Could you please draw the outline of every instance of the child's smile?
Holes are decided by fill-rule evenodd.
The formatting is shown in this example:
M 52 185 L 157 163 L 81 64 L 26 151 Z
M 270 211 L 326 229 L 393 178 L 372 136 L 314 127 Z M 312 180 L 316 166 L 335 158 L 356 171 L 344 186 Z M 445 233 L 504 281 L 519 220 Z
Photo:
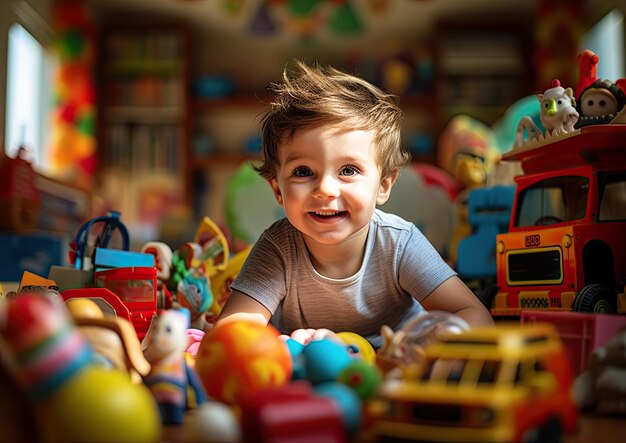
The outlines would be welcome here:
M 342 245 L 358 248 L 363 245 L 367 236 L 368 226 L 376 205 L 385 202 L 387 193 L 386 181 L 381 181 L 380 169 L 375 158 L 374 131 L 344 130 L 330 126 L 316 126 L 297 131 L 291 141 L 281 145 L 279 152 L 280 166 L 275 179 L 270 181 L 278 202 L 284 209 L 291 224 L 303 233 L 306 242 L 311 252 L 321 245 Z

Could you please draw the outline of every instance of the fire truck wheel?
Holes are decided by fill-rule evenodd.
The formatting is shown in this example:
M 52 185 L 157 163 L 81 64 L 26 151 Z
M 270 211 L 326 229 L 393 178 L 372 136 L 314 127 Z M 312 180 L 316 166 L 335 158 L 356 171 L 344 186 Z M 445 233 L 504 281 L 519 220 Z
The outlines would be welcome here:
M 617 313 L 616 299 L 615 294 L 607 286 L 600 284 L 591 284 L 584 287 L 577 295 L 572 306 L 572 310 L 578 312 L 612 313 Z

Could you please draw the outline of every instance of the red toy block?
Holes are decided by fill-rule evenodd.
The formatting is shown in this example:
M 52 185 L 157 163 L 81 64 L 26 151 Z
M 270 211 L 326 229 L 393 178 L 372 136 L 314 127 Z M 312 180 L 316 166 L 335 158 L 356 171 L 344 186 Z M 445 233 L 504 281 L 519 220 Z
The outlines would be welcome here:
M 590 355 L 595 349 L 602 346 L 620 330 L 626 326 L 626 316 L 622 315 L 599 314 L 559 311 L 526 310 L 521 312 L 520 323 L 546 322 L 551 324 L 556 328 L 569 356 L 572 370 L 576 376 L 581 373 L 587 368 Z
M 341 413 L 333 400 L 314 394 L 308 382 L 300 381 L 276 388 L 270 388 L 245 394 L 242 399 L 241 404 L 244 441 L 255 441 L 261 443 L 312 443 L 316 442 L 341 443 L 347 442 L 347 436 Z

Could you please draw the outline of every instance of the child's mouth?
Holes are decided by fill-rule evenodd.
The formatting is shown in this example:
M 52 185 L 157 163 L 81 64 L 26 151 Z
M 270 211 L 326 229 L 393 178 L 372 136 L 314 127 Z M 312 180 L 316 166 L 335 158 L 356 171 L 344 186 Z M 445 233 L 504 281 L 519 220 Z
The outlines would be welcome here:
M 343 218 L 347 215 L 347 211 L 313 211 L 308 213 L 315 219 L 319 221 L 324 221 L 326 222 L 331 221 L 335 221 L 339 219 Z

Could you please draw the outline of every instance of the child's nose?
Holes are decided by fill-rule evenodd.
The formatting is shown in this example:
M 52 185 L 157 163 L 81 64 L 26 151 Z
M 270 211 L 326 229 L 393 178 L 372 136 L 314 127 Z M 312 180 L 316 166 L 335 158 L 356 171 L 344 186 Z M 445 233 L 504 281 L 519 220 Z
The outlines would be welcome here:
M 322 197 L 337 197 L 339 194 L 339 184 L 337 179 L 329 175 L 325 175 L 320 178 L 318 186 L 317 193 Z

